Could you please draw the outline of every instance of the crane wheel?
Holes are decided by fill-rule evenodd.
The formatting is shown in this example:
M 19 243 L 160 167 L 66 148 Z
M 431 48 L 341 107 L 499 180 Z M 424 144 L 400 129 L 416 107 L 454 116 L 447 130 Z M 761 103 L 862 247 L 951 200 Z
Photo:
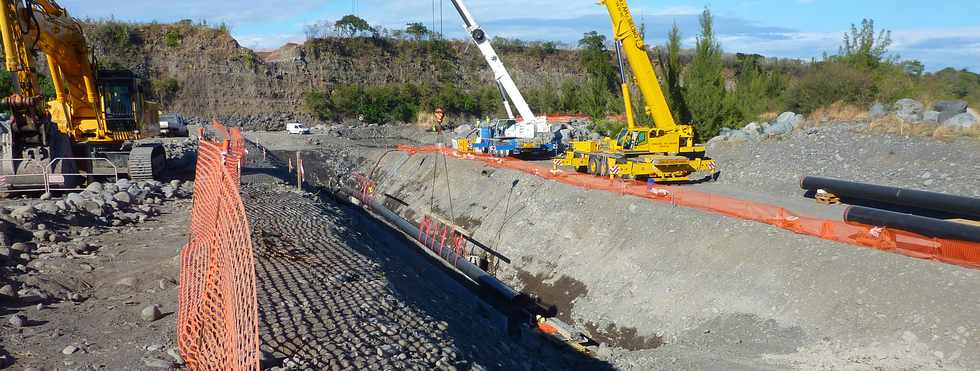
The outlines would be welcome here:
M 588 173 L 598 176 L 600 175 L 600 170 L 598 166 L 598 162 L 596 158 L 595 157 L 591 157 L 589 158 L 588 167 Z
M 608 159 L 604 157 L 603 157 L 599 159 L 600 163 L 601 177 L 605 177 L 609 175 L 609 170 Z

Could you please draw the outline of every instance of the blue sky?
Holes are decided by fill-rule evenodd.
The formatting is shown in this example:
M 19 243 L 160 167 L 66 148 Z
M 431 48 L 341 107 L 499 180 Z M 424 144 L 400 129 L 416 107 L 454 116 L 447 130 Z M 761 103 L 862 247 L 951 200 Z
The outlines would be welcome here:
M 688 45 L 692 45 L 698 29 L 697 16 L 706 5 L 716 15 L 716 27 L 726 52 L 758 53 L 778 57 L 810 58 L 837 51 L 843 32 L 863 18 L 874 18 L 879 28 L 893 30 L 893 52 L 906 59 L 917 59 L 925 63 L 930 71 L 945 67 L 966 68 L 980 73 L 980 0 L 940 0 L 936 1 L 906 0 L 790 0 L 676 1 L 632 0 L 630 4 L 635 18 L 647 23 L 648 44 L 661 44 L 672 23 L 677 22 Z M 371 23 L 393 29 L 403 28 L 405 23 L 416 21 L 433 24 L 433 0 L 355 0 L 323 1 L 303 0 L 206 2 L 187 0 L 168 1 L 61 0 L 74 16 L 100 18 L 112 17 L 120 20 L 169 22 L 186 18 L 230 25 L 232 32 L 243 46 L 268 50 L 290 41 L 303 41 L 303 25 L 323 20 L 336 20 L 356 8 L 356 13 Z M 573 44 L 585 31 L 596 30 L 608 34 L 610 26 L 604 9 L 592 0 L 470 0 L 468 4 L 477 19 L 491 35 L 522 38 L 528 40 L 554 40 Z M 442 26 L 449 37 L 462 37 L 462 25 L 448 0 L 442 0 Z M 439 28 L 439 0 L 435 0 L 436 27 Z

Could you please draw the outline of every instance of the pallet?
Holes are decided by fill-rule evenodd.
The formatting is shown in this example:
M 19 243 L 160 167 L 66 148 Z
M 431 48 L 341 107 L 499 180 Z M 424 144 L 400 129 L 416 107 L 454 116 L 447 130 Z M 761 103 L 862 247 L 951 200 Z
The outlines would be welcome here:
M 822 190 L 818 190 L 815 195 L 815 200 L 819 203 L 825 205 L 834 205 L 842 203 L 840 199 L 837 195 Z

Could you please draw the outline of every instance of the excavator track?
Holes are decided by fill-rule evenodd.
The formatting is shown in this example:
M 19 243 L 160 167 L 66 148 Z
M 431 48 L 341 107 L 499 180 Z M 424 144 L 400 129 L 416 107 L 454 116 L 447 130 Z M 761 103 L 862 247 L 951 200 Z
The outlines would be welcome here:
M 145 145 L 134 147 L 130 153 L 130 157 L 128 161 L 128 173 L 131 180 L 152 180 L 157 179 L 164 168 L 166 164 L 166 159 L 164 149 L 161 145 Z

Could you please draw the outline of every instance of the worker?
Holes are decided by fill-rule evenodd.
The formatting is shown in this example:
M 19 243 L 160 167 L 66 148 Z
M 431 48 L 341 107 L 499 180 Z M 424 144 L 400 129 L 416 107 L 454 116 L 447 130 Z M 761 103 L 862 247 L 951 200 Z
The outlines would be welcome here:
M 444 120 L 445 118 L 445 112 L 443 108 L 440 107 L 435 110 L 435 119 L 436 121 L 433 127 L 433 131 L 436 132 L 440 131 L 442 129 Z

